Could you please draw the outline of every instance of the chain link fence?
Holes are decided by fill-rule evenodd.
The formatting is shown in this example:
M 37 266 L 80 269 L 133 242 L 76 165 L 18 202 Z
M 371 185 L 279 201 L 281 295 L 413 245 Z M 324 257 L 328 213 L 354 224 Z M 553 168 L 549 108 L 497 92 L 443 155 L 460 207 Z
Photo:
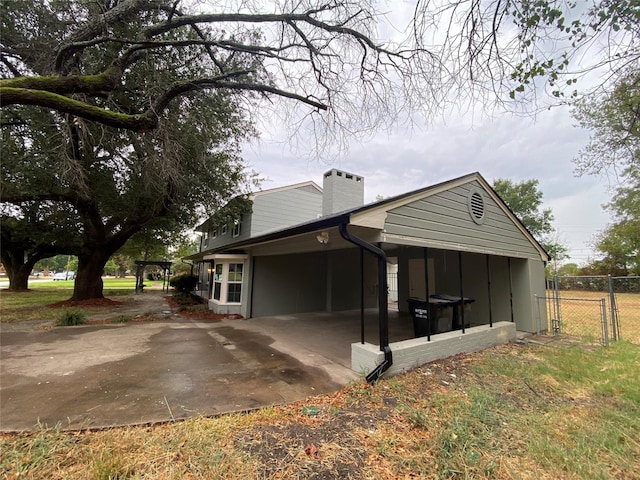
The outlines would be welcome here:
M 546 308 L 548 323 L 546 330 L 555 336 L 566 336 L 579 339 L 588 343 L 597 343 L 608 346 L 612 333 L 612 326 L 608 320 L 606 298 L 582 298 L 558 297 L 552 294 L 552 296 L 536 297 L 539 323 L 543 317 L 541 312 Z M 542 324 L 540 330 L 545 330 Z
M 597 342 L 607 346 L 610 340 L 626 340 L 640 345 L 640 276 L 615 277 L 609 276 L 563 276 L 554 278 L 548 281 L 546 298 L 537 297 L 537 310 L 546 309 L 547 330 L 555 335 L 565 335 L 581 338 L 590 342 Z M 538 317 L 542 330 L 545 317 L 539 313 Z

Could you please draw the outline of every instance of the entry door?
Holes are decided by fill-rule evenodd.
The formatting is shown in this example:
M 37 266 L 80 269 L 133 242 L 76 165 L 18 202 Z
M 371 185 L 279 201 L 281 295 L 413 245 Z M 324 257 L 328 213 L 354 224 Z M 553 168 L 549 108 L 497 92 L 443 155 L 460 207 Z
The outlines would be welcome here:
M 417 298 L 426 301 L 425 294 L 426 290 L 425 281 L 424 258 L 418 258 L 416 259 L 409 259 L 409 296 L 412 298 Z M 434 263 L 433 259 L 429 258 L 427 264 L 428 264 L 429 284 L 429 293 L 430 295 L 435 293 L 435 284 Z

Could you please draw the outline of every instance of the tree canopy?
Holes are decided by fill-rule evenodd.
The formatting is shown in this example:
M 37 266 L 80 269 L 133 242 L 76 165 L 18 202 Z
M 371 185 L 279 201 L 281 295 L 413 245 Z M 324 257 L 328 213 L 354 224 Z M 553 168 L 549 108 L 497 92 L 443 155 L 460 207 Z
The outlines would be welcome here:
M 22 270 L 24 281 L 34 262 L 43 257 L 63 253 L 79 257 L 73 300 L 102 297 L 101 275 L 107 260 L 133 236 L 144 229 L 149 232 L 162 228 L 176 230 L 195 223 L 200 215 L 217 209 L 233 196 L 246 191 L 246 167 L 239 155 L 240 143 L 255 132 L 245 110 L 229 92 L 221 90 L 205 95 L 200 90 L 181 97 L 166 107 L 156 127 L 143 135 L 128 129 L 110 127 L 69 113 L 16 104 L 3 107 L 2 131 L 3 151 L 1 186 L 3 226 L 2 258 L 15 260 L 6 265 L 8 272 Z M 146 101 L 144 95 L 195 76 L 209 67 L 194 62 L 188 50 L 177 49 L 144 58 L 128 68 L 127 77 L 131 84 L 108 95 L 95 94 L 105 110 L 135 110 Z M 56 51 L 59 42 L 45 42 L 48 30 L 70 22 L 67 2 L 35 5 L 36 14 L 55 13 L 52 17 L 41 18 L 40 40 L 45 43 L 37 52 L 26 50 L 21 53 L 21 67 L 28 72 L 38 71 Z M 99 68 L 108 52 L 93 52 L 75 59 L 72 70 L 87 71 Z M 71 10 L 78 14 L 96 5 L 80 3 Z M 119 26 L 110 32 L 117 37 L 124 27 Z M 29 40 L 34 30 L 20 31 Z M 50 47 L 48 56 L 34 55 Z M 28 248 L 28 264 L 20 265 Z M 64 28 L 56 33 L 62 38 L 66 36 Z M 84 99 L 86 92 L 72 94 Z M 38 15 L 26 15 L 32 22 Z M 19 281 L 13 288 L 24 287 Z
M 381 2 L 345 0 L 211 2 L 203 6 L 180 0 L 104 0 L 92 2 L 2 2 L 2 48 L 0 52 L 0 105 L 34 105 L 107 125 L 142 132 L 154 129 L 172 101 L 196 91 L 227 90 L 251 99 L 279 97 L 296 101 L 278 105 L 277 113 L 283 105 L 307 105 L 307 110 L 286 110 L 283 119 L 318 113 L 323 126 L 339 125 L 351 130 L 374 128 L 383 123 L 392 122 L 406 109 L 417 108 L 432 115 L 438 107 L 470 94 L 503 99 L 539 94 L 536 79 L 544 79 L 554 97 L 562 97 L 566 89 L 575 90 L 577 78 L 590 70 L 617 72 L 640 59 L 640 8 L 635 0 L 602 0 L 592 3 L 553 0 L 504 2 L 418 0 L 411 25 L 387 25 L 384 37 L 378 33 L 386 13 Z M 139 87 L 134 65 L 150 62 L 176 50 L 184 51 L 189 65 L 208 66 L 143 91 Z M 163 64 L 154 71 L 153 80 L 169 75 L 176 65 Z M 126 91 L 137 101 L 125 103 L 118 93 Z M 406 5 L 393 4 L 393 8 L 406 9 Z
M 613 213 L 614 221 L 595 237 L 595 247 L 604 257 L 598 261 L 609 267 L 608 273 L 620 275 L 640 275 L 640 167 L 628 168 L 628 173 L 623 185 L 618 186 L 611 202 L 606 207 Z
M 576 103 L 573 113 L 581 127 L 592 131 L 592 135 L 589 143 L 574 160 L 579 174 L 611 174 L 614 178 L 614 183 L 630 175 L 635 169 L 640 168 L 640 66 L 636 65 L 623 73 L 616 81 L 613 90 Z
M 522 94 L 538 91 L 535 80 L 544 77 L 558 98 L 563 95 L 560 85 L 571 88 L 576 80 L 573 58 L 589 51 L 595 69 L 605 65 L 614 72 L 638 59 L 638 8 L 634 0 L 603 1 L 587 6 L 550 0 L 539 2 L 417 1 L 411 26 L 403 32 L 379 34 L 384 14 L 378 1 L 251 1 L 195 3 L 178 0 L 120 0 L 29 2 L 0 2 L 0 106 L 2 110 L 3 157 L 0 199 L 10 238 L 45 238 L 38 225 L 60 225 L 65 252 L 79 257 L 74 299 L 101 296 L 100 273 L 109 256 L 122 247 L 131 236 L 162 218 L 192 225 L 196 213 L 214 210 L 242 189 L 246 176 L 238 145 L 253 134 L 257 113 L 267 110 L 295 132 L 310 126 L 317 140 L 309 149 L 321 148 L 327 131 L 350 136 L 357 132 L 374 132 L 416 109 L 432 117 L 443 105 L 460 98 L 519 99 Z M 61 242 L 45 241 L 61 254 Z M 608 40 L 606 51 L 599 48 L 602 37 Z M 39 219 L 25 227 L 26 218 Z
M 589 143 L 574 161 L 578 174 L 590 174 L 607 175 L 612 186 L 612 200 L 605 206 L 612 214 L 613 222 L 595 236 L 594 247 L 603 257 L 591 261 L 591 267 L 600 272 L 618 275 L 640 274 L 640 66 L 637 64 L 620 73 L 612 90 L 588 101 L 584 100 L 577 103 L 574 110 L 574 115 L 582 127 L 589 129 L 592 133 Z
M 553 225 L 553 215 L 550 208 L 541 208 L 543 200 L 543 193 L 539 189 L 539 181 L 535 179 L 525 180 L 516 183 L 509 179 L 499 179 L 493 181 L 493 187 L 496 192 L 547 252 L 555 264 L 565 258 L 567 249 L 556 237 Z

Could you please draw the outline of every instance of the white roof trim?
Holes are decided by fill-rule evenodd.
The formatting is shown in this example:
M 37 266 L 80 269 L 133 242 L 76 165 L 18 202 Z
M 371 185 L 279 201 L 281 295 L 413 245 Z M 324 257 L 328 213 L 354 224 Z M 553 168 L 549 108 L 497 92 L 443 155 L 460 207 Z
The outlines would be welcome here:
M 299 183 L 296 184 L 283 186 L 270 189 L 257 191 L 250 194 L 250 199 L 266 194 L 274 193 L 284 191 L 295 189 L 302 187 L 309 186 L 315 188 L 320 195 L 324 191 L 315 182 L 311 181 L 307 181 Z
M 242 260 L 249 258 L 248 254 L 208 254 L 210 255 L 205 255 L 203 256 L 203 260 L 229 260 L 244 259 Z
M 381 201 L 379 208 L 374 205 L 359 212 L 351 213 L 350 224 L 364 227 L 373 228 L 384 231 L 385 224 L 388 212 L 396 208 L 469 183 L 476 181 L 481 185 L 486 194 L 492 198 L 500 208 L 529 241 L 539 253 L 542 260 L 547 262 L 549 259 L 548 255 L 516 216 L 510 210 L 479 173 L 475 173 L 460 178 L 437 185 L 431 188 L 429 187 L 413 194 L 403 195 L 396 200 L 386 201 Z

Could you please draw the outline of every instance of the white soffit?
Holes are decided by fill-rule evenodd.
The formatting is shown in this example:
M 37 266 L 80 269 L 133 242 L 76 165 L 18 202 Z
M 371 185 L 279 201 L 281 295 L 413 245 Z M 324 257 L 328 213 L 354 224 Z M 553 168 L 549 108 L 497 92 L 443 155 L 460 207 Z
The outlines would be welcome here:
M 209 255 L 205 255 L 203 256 L 203 260 L 226 260 L 241 259 L 245 259 L 249 258 L 248 254 L 211 254 Z

